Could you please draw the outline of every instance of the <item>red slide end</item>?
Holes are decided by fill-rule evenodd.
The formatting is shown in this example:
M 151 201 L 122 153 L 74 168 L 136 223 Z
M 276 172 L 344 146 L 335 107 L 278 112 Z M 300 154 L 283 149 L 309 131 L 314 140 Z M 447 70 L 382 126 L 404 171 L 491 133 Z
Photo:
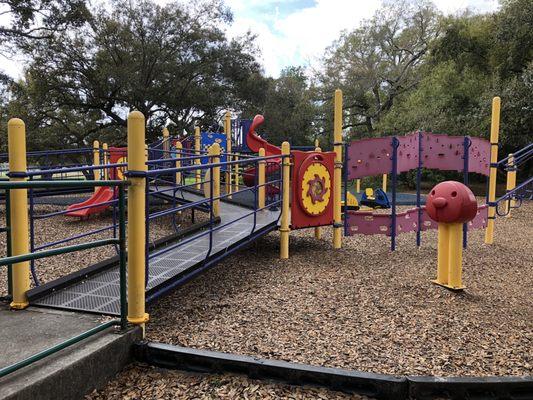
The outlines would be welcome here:
M 258 127 L 264 123 L 264 117 L 261 115 L 256 115 L 253 120 L 249 130 L 246 137 L 246 141 L 247 145 L 253 152 L 258 153 L 260 148 L 265 148 L 265 156 L 276 155 L 282 154 L 280 148 L 269 143 L 264 139 L 258 136 L 255 131 Z
M 109 187 L 99 187 L 95 193 L 88 199 L 83 202 L 75 204 L 70 205 L 67 209 L 68 213 L 64 214 L 73 217 L 85 218 L 90 215 L 100 213 L 106 210 L 109 206 L 109 204 L 101 204 L 113 200 L 114 196 L 114 190 Z M 78 209 L 87 206 L 93 206 L 89 208 Z

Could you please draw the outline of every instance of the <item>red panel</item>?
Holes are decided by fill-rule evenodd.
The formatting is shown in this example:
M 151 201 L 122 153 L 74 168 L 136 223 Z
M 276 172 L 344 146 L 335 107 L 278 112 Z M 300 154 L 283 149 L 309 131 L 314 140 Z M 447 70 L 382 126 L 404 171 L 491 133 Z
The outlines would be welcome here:
M 127 148 L 110 147 L 109 150 L 109 163 L 114 164 L 126 162 L 127 158 Z M 110 180 L 120 180 L 124 179 L 124 172 L 126 168 L 113 168 L 109 170 Z M 121 169 L 118 172 L 117 169 Z
M 301 190 L 299 183 L 301 180 L 300 174 L 304 172 L 300 168 L 310 157 L 315 162 L 319 162 L 324 165 L 329 172 L 331 177 L 331 186 L 330 190 L 333 190 L 334 184 L 334 168 L 335 152 L 323 152 L 321 153 L 315 152 L 291 151 L 293 164 L 292 175 L 292 192 L 291 211 L 291 229 L 296 229 L 329 225 L 333 224 L 333 192 L 331 192 L 328 204 L 325 212 L 317 216 L 311 216 L 306 213 L 302 207 L 300 201 L 297 201 L 299 191 Z

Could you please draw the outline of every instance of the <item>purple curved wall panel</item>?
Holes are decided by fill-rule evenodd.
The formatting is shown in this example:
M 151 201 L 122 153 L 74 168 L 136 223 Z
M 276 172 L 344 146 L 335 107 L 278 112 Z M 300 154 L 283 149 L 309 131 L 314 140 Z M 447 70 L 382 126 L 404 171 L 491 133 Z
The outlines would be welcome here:
M 350 180 L 392 172 L 392 137 L 379 138 L 364 139 L 352 142 L 348 148 L 348 179 Z
M 469 149 L 469 172 L 473 172 L 482 174 L 489 177 L 490 167 L 490 142 L 484 139 L 479 138 L 475 137 L 471 137 L 471 145 Z
M 397 152 L 398 152 L 397 171 L 398 173 L 405 172 L 418 168 L 418 158 L 419 136 L 418 132 L 415 132 L 402 137 L 398 137 L 399 145 Z
M 348 180 L 378 175 L 392 172 L 392 137 L 381 138 L 365 139 L 352 142 L 348 148 Z M 423 168 L 462 172 L 464 165 L 464 136 L 452 136 L 422 132 L 422 164 Z M 418 168 L 418 157 L 419 133 L 415 132 L 405 136 L 397 137 L 399 142 L 397 163 L 398 173 L 405 172 Z M 484 139 L 472 137 L 469 152 L 469 172 L 475 172 L 488 176 L 490 163 L 490 143 Z
M 443 134 L 436 134 L 424 132 L 422 142 L 422 166 L 429 169 L 435 169 L 445 171 L 463 171 L 464 137 L 462 136 L 450 136 Z
M 358 234 L 371 235 L 380 234 L 391 235 L 391 214 L 374 214 L 371 212 L 360 212 L 348 211 L 348 236 L 352 236 Z M 396 215 L 397 234 L 417 231 L 418 215 L 418 211 L 416 207 Z M 488 206 L 483 205 L 478 207 L 478 211 L 476 217 L 468 223 L 468 230 L 485 228 L 487 224 Z M 438 224 L 430 218 L 423 205 L 421 217 L 421 231 L 432 229 L 437 229 Z

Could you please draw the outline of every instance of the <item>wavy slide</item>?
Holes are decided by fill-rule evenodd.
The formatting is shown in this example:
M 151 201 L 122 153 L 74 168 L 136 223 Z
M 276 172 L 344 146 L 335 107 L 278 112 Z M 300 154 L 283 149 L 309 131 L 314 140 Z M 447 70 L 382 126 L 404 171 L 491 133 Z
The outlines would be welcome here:
M 255 131 L 260 125 L 264 123 L 264 117 L 261 115 L 256 115 L 254 118 L 246 137 L 246 143 L 250 150 L 258 154 L 260 148 L 265 148 L 265 156 L 281 155 L 281 148 L 271 144 L 264 139 L 258 136 Z M 281 158 L 268 159 L 265 172 L 267 176 L 271 175 L 278 171 L 279 171 Z M 255 167 L 244 170 L 243 177 L 243 181 L 246 186 L 251 187 L 255 185 L 255 173 L 256 175 Z M 269 184 L 266 188 L 266 192 L 270 195 L 279 193 L 279 188 Z
M 67 209 L 68 212 L 65 215 L 73 217 L 86 218 L 90 215 L 100 213 L 106 210 L 110 205 L 106 203 L 114 199 L 114 189 L 109 187 L 99 187 L 93 195 L 88 199 L 80 203 L 70 205 Z M 89 208 L 82 208 L 87 207 Z

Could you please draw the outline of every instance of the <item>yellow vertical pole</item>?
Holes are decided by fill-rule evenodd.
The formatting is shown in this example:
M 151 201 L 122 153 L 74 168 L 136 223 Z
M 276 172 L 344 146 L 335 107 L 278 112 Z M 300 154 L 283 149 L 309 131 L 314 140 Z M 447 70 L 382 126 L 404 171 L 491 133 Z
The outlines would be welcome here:
M 342 153 L 342 149 L 343 145 L 342 140 L 342 110 L 343 104 L 342 91 L 338 88 L 335 92 L 334 107 L 334 142 L 335 158 L 334 183 L 334 225 L 333 240 L 334 248 L 337 249 L 341 248 L 342 242 L 342 231 L 341 208 L 341 199 Z
M 198 127 L 195 127 L 194 136 L 194 153 L 196 157 L 200 156 L 200 127 L 196 126 Z M 195 173 L 196 189 L 199 190 L 201 189 L 201 171 L 200 169 L 196 169 Z M 200 166 L 201 162 L 200 158 L 196 158 L 194 161 L 194 165 Z
M 213 167 L 213 176 L 210 178 L 213 179 L 213 191 L 212 195 L 214 199 L 213 202 L 213 213 L 215 217 L 221 216 L 220 215 L 220 166 L 215 166 L 217 167 Z M 221 149 L 219 143 L 215 143 L 209 148 L 210 160 L 211 163 L 216 164 L 220 162 Z M 209 185 L 209 183 L 206 184 Z
M 164 153 L 162 158 L 170 158 L 170 143 L 169 136 L 170 138 L 169 130 L 165 127 L 163 130 L 162 135 L 163 133 L 163 141 L 162 146 Z
M 130 184 L 128 188 L 128 223 L 127 227 L 128 241 L 128 321 L 134 324 L 143 324 L 148 321 L 148 315 L 145 311 L 145 189 L 146 181 L 145 177 L 132 175 L 128 179 Z M 128 117 L 127 135 L 128 143 L 128 172 L 137 173 L 146 171 L 145 134 L 145 117 L 140 111 L 132 111 Z
M 224 129 L 226 136 L 226 151 L 227 155 L 226 157 L 226 161 L 230 161 L 233 159 L 230 155 L 232 151 L 231 125 L 231 112 L 226 112 L 225 116 Z M 232 187 L 231 180 L 232 176 L 231 172 L 232 166 L 230 165 L 226 165 L 225 172 L 225 189 L 227 194 L 232 193 Z M 231 198 L 231 196 L 228 197 Z
M 29 253 L 28 210 L 27 189 L 12 189 L 10 192 L 11 244 L 12 256 L 15 256 Z M 24 175 L 27 171 L 25 125 L 21 119 L 15 118 L 9 120 L 8 125 L 8 144 L 10 181 L 16 182 L 26 180 Z M 17 263 L 12 265 L 12 297 L 11 308 L 18 309 L 24 309 L 29 305 L 26 293 L 30 288 L 29 267 L 29 261 Z
M 314 142 L 314 146 L 315 148 L 319 147 L 319 142 L 318 138 L 315 138 Z
M 450 241 L 450 224 L 444 223 L 438 223 L 438 252 L 437 277 L 434 282 L 440 285 L 447 285 L 449 276 L 449 267 L 450 263 L 449 259 L 450 253 L 449 247 Z
M 103 155 L 103 161 L 104 165 L 110 164 L 109 163 L 108 143 L 103 143 L 102 145 Z M 106 168 L 103 170 L 104 180 L 108 180 L 109 178 L 109 170 L 110 169 Z
M 175 166 L 176 168 L 180 168 L 182 163 L 181 162 L 182 154 L 181 152 L 182 148 L 182 144 L 179 140 L 176 143 L 176 159 Z M 181 185 L 182 183 L 182 173 L 183 172 L 179 171 L 175 173 L 176 185 Z
M 314 235 L 316 239 L 321 239 L 321 228 L 319 227 L 315 227 L 314 230 Z M 321 148 L 317 146 L 316 145 L 315 151 L 317 152 L 321 152 Z M 319 144 L 318 143 L 318 139 L 315 139 L 315 145 Z M 346 199 L 345 201 L 347 201 Z
M 498 160 L 498 145 L 499 135 L 500 113 L 500 106 L 501 102 L 500 97 L 494 97 L 492 103 L 491 135 L 490 133 L 491 151 L 490 162 L 491 162 L 489 178 L 489 191 L 488 195 L 489 204 L 494 202 L 496 194 L 497 170 L 496 164 Z M 485 244 L 492 244 L 494 237 L 495 213 L 495 206 L 489 206 L 488 211 L 488 218 L 485 236 Z
M 258 162 L 258 208 L 263 209 L 266 203 L 265 200 L 265 186 L 264 186 L 266 178 L 266 160 L 262 160 Z M 265 148 L 260 148 L 258 153 L 259 157 L 265 157 Z
M 386 194 L 387 190 L 387 174 L 383 174 L 382 179 L 382 189 Z
M 95 140 L 93 143 L 93 166 L 96 166 L 95 167 L 100 165 L 99 141 Z M 100 180 L 100 171 L 99 169 L 95 169 L 93 170 L 94 176 L 94 180 L 96 181 Z M 95 186 L 94 190 L 95 192 L 99 189 Z
M 449 264 L 448 287 L 455 290 L 464 289 L 462 285 L 462 240 L 463 232 L 461 223 L 451 223 L 449 226 Z
M 508 162 L 507 166 L 508 170 L 507 172 L 506 191 L 508 192 L 513 190 L 516 186 L 516 175 L 517 173 L 515 167 L 514 157 L 512 153 L 508 157 Z M 507 213 L 506 216 L 511 218 L 511 207 L 515 207 L 515 200 L 505 201 L 505 208 Z
M 282 162 L 283 167 L 282 172 L 282 203 L 281 224 L 279 229 L 280 233 L 280 259 L 289 259 L 289 233 L 290 235 L 289 219 L 290 207 L 289 209 L 290 195 L 290 144 L 287 142 L 282 142 L 282 155 L 284 156 Z
M 361 187 L 361 179 L 356 179 L 356 193 L 360 193 Z

